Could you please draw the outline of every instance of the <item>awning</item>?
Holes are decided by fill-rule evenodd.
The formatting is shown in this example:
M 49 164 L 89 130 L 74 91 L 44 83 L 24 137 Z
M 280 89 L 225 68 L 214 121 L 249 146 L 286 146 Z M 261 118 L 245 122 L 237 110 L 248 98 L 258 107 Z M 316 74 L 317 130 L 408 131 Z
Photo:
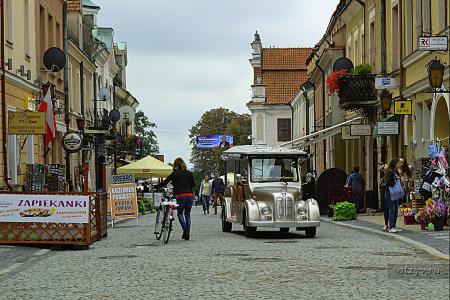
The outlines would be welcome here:
M 138 178 L 161 177 L 166 177 L 172 173 L 173 169 L 171 166 L 166 164 L 151 156 L 146 157 L 137 161 L 125 166 L 119 167 L 117 170 L 117 174 L 131 174 L 136 175 L 134 176 Z
M 316 143 L 324 139 L 334 135 L 341 132 L 341 126 L 354 123 L 354 122 L 359 121 L 363 119 L 363 117 L 358 117 L 353 119 L 345 121 L 341 123 L 307 135 L 279 145 L 281 147 L 305 147 Z

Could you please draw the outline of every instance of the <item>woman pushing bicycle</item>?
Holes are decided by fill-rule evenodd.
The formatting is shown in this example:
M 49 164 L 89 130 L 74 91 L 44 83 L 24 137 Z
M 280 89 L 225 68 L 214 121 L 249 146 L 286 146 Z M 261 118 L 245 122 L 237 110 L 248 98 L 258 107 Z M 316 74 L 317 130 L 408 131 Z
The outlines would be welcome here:
M 194 198 L 193 188 L 195 184 L 194 179 L 192 172 L 188 171 L 185 163 L 182 158 L 175 158 L 173 166 L 173 171 L 162 183 L 158 185 L 158 189 L 165 186 L 170 182 L 172 182 L 174 193 L 178 203 L 177 212 L 178 219 L 183 230 L 182 239 L 189 240 L 190 233 L 191 219 L 190 214 Z

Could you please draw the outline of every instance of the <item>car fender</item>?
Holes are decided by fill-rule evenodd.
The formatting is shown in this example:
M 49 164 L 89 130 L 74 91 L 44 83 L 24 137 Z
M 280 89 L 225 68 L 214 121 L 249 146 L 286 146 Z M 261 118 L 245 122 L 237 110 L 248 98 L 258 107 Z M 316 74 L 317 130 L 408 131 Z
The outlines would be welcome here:
M 320 221 L 320 212 L 318 203 L 315 199 L 311 198 L 307 200 L 308 207 L 309 221 Z
M 246 213 L 246 220 L 249 221 L 258 221 L 260 220 L 259 211 L 259 207 L 256 201 L 252 200 L 245 200 L 244 203 L 244 205 Z
M 231 219 L 231 198 L 227 197 L 224 197 L 224 202 L 223 204 L 225 209 L 226 215 L 225 217 L 227 221 Z

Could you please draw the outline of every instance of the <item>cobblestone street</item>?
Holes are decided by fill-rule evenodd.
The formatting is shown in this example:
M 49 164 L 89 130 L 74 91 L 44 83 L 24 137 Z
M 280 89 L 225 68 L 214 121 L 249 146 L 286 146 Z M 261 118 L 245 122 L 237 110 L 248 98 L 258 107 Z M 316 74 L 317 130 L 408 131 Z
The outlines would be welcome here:
M 193 207 L 193 227 L 190 241 L 182 241 L 180 228 L 177 222 L 168 245 L 154 239 L 153 233 L 154 214 L 142 217 L 138 227 L 133 220 L 119 225 L 110 231 L 106 239 L 94 244 L 86 251 L 51 251 L 34 262 L 0 276 L 0 299 L 229 299 L 335 299 L 339 298 L 392 299 L 449 299 L 448 279 L 424 279 L 409 281 L 405 279 L 392 279 L 387 276 L 388 264 L 443 264 L 448 263 L 394 240 L 323 222 L 315 239 L 307 239 L 302 232 L 284 234 L 274 231 L 259 231 L 255 239 L 245 239 L 242 229 L 235 227 L 233 233 L 222 233 L 218 216 L 202 214 L 201 208 Z

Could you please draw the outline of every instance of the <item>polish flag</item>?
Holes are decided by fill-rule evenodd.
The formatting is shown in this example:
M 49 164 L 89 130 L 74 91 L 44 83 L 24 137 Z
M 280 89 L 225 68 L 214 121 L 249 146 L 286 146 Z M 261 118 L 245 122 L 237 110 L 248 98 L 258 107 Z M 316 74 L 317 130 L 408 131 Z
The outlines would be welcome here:
M 51 140 L 55 137 L 56 133 L 56 123 L 54 114 L 52 101 L 51 96 L 51 92 L 50 88 L 49 88 L 45 96 L 39 109 L 39 112 L 45 112 L 46 118 L 46 126 L 45 141 L 45 145 L 48 145 Z

